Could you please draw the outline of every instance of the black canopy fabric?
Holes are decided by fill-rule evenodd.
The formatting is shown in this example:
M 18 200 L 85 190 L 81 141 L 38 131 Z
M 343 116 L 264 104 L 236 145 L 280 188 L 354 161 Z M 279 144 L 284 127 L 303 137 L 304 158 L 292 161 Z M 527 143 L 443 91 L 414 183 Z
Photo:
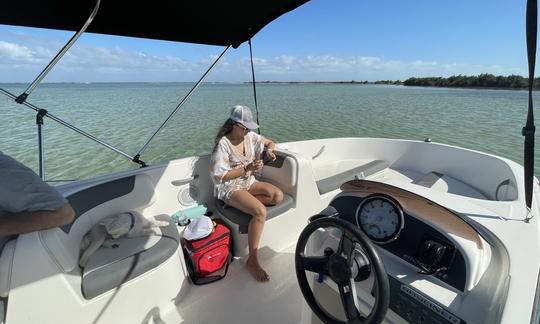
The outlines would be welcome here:
M 197 1 L 165 0 L 138 1 L 133 0 L 102 0 L 96 17 L 86 32 L 202 44 L 238 47 L 242 43 L 248 40 L 266 25 L 283 14 L 296 8 L 309 0 L 203 0 Z M 66 30 L 77 31 L 82 27 L 95 6 L 95 0 L 5 0 L 0 3 L 0 24 Z

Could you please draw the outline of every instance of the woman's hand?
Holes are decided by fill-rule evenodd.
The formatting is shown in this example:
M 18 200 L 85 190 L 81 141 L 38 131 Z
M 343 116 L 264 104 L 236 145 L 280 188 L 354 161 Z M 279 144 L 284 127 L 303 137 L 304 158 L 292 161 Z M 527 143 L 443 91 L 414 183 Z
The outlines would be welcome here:
M 263 161 L 261 160 L 255 160 L 245 166 L 245 170 L 247 171 L 256 172 L 262 169 L 263 165 Z
M 276 156 L 273 149 L 267 149 L 266 152 L 267 155 L 270 159 L 272 161 L 276 160 Z

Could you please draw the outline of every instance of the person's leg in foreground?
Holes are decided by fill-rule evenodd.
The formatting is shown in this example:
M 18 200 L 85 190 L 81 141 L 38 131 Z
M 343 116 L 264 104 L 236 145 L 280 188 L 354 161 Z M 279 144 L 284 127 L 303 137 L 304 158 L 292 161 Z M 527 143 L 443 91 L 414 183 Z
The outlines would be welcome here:
M 247 269 L 256 280 L 262 282 L 269 280 L 269 276 L 261 266 L 258 259 L 258 252 L 259 244 L 263 229 L 266 217 L 266 207 L 255 197 L 247 191 L 238 190 L 232 193 L 227 203 L 229 205 L 242 211 L 252 216 L 251 220 L 248 227 L 248 233 L 249 255 L 246 264 Z

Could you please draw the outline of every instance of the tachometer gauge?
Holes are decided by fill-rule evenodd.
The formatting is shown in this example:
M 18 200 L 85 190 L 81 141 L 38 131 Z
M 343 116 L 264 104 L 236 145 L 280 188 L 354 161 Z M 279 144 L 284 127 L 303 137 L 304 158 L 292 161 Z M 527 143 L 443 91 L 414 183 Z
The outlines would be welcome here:
M 358 207 L 356 213 L 356 218 L 357 224 L 364 233 L 373 241 L 377 243 L 387 243 L 396 239 L 404 225 L 404 221 L 403 212 L 399 206 L 393 201 L 383 196 L 375 195 L 377 196 L 366 197 Z

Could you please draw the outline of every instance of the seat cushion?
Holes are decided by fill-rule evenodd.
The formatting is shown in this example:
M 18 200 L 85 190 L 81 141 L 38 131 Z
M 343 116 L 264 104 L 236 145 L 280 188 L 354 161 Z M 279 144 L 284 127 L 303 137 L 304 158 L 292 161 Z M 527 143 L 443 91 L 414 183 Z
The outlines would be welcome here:
M 327 193 L 336 189 L 340 187 L 344 183 L 348 181 L 358 179 L 358 178 L 362 179 L 369 176 L 388 168 L 389 164 L 387 161 L 381 160 L 375 160 L 370 162 L 346 171 L 337 174 L 330 177 L 319 180 L 316 183 L 320 194 Z
M 251 219 L 251 215 L 249 215 L 237 209 L 227 205 L 222 201 L 220 199 L 217 204 L 216 204 L 220 215 L 226 218 L 230 221 L 238 225 L 240 233 L 247 233 L 248 229 L 248 225 Z M 280 204 L 273 206 L 267 206 L 267 215 L 266 219 L 268 220 L 279 215 L 293 207 L 294 207 L 294 199 L 290 195 L 284 194 L 283 200 Z
M 83 270 L 82 279 L 82 291 L 85 298 L 90 299 L 107 291 L 117 287 L 126 282 L 156 267 L 168 259 L 174 254 L 178 247 L 180 239 L 178 231 L 176 226 L 172 219 L 166 215 L 155 216 L 155 220 L 168 221 L 169 226 L 156 229 L 156 233 L 160 231 L 162 233 L 129 238 L 125 237 L 118 239 L 115 247 L 111 248 L 102 247 L 95 252 L 89 259 Z
M 446 192 L 458 195 L 479 199 L 487 199 L 487 196 L 468 184 L 447 175 L 434 171 L 433 171 L 426 174 L 421 178 L 412 183 L 419 185 L 439 191 Z

